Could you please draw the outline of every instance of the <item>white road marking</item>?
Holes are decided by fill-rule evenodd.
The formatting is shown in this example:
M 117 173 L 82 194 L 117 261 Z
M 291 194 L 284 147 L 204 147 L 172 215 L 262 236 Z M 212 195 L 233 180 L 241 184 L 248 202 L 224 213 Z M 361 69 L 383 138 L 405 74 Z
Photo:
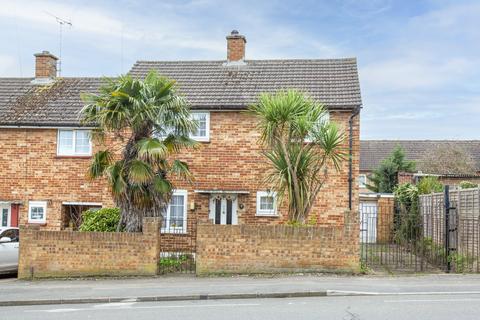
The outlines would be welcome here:
M 116 309 L 155 309 L 178 308 L 199 308 L 226 307 L 235 307 L 258 306 L 261 304 L 257 303 L 251 303 L 249 304 L 220 304 L 198 305 L 176 305 L 154 306 L 144 306 L 140 305 L 124 304 L 124 306 L 117 304 Z M 78 308 L 61 308 L 44 310 L 25 310 L 24 312 L 32 313 L 36 312 L 57 313 L 65 312 L 66 313 L 71 312 L 86 311 L 109 310 L 112 308 L 105 305 L 95 305 L 95 306 L 87 308 L 82 309 Z
M 465 298 L 461 299 L 425 299 L 415 300 L 411 299 L 391 300 L 384 300 L 384 302 L 389 303 L 404 303 L 409 302 L 407 303 L 414 302 L 463 302 L 480 301 L 480 299 L 468 298 Z
M 357 291 L 349 291 L 331 290 L 327 290 L 327 296 L 356 296 L 354 295 L 363 296 L 388 296 L 392 295 L 397 296 L 405 295 L 403 296 L 414 295 L 463 295 L 472 294 L 476 295 L 480 294 L 480 291 L 465 291 L 447 292 L 443 291 L 425 292 L 379 292 Z
M 113 308 L 130 307 L 136 303 L 137 302 L 120 302 L 116 303 L 108 303 L 96 305 L 95 304 L 94 308 L 99 308 L 97 309 L 106 308 L 104 309 Z

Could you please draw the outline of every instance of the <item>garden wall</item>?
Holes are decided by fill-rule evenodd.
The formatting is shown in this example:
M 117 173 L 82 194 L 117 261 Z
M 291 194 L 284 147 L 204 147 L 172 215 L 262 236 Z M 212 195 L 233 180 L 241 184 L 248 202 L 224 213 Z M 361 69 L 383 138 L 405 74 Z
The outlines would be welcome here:
M 157 218 L 144 218 L 143 233 L 111 232 L 42 231 L 37 226 L 20 226 L 20 245 L 18 278 L 22 279 L 33 278 L 58 277 L 90 276 L 153 275 L 157 274 L 160 248 L 160 232 L 161 220 Z
M 334 226 L 308 226 L 296 227 L 284 225 L 215 225 L 204 222 L 198 224 L 197 237 L 196 272 L 200 275 L 223 273 L 265 273 L 288 272 L 320 272 L 324 271 L 343 272 L 359 272 L 359 228 L 357 220 L 358 212 L 346 214 L 345 224 Z

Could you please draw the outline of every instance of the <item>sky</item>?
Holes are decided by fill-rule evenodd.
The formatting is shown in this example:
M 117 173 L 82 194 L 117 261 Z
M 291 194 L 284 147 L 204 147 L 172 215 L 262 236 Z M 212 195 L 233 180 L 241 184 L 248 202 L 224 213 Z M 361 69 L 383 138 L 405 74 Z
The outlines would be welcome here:
M 363 108 L 361 115 L 361 139 L 480 139 L 480 0 L 364 0 L 282 1 L 266 0 L 232 1 L 210 0 L 165 0 L 159 1 L 107 0 L 103 1 L 69 0 L 58 1 L 44 0 L 0 0 L 0 77 L 32 77 L 34 72 L 34 53 L 46 50 L 60 56 L 60 28 L 55 16 L 70 21 L 73 26 L 63 25 L 61 53 L 63 76 L 114 76 L 127 72 L 136 60 L 220 60 L 226 58 L 226 35 L 235 28 L 247 38 L 246 59 L 314 58 L 356 57 L 358 62 Z

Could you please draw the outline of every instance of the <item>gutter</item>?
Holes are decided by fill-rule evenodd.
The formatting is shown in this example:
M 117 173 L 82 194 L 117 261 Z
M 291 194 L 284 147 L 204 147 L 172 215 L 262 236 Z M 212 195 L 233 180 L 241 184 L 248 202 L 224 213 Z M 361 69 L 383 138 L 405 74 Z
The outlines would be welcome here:
M 349 191 L 348 189 L 349 197 L 349 210 L 352 210 L 352 204 L 353 182 L 353 158 L 353 121 L 354 117 L 358 115 L 360 113 L 361 107 L 362 106 L 358 106 L 349 117 L 349 162 L 348 183 L 349 187 L 348 185 Z

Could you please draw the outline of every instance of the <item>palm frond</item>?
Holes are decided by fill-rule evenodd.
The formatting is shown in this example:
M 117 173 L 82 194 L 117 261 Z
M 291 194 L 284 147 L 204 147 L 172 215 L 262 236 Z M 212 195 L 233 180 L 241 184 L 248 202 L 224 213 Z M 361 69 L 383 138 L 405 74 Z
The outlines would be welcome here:
M 93 157 L 93 159 L 89 167 L 88 172 L 88 176 L 92 179 L 98 178 L 102 176 L 110 165 L 112 160 L 112 156 L 109 150 L 105 150 L 101 151 L 98 151 Z
M 143 184 L 149 182 L 153 179 L 154 173 L 152 167 L 147 163 L 141 160 L 135 159 L 130 162 L 128 169 L 128 177 L 130 182 L 136 184 Z

